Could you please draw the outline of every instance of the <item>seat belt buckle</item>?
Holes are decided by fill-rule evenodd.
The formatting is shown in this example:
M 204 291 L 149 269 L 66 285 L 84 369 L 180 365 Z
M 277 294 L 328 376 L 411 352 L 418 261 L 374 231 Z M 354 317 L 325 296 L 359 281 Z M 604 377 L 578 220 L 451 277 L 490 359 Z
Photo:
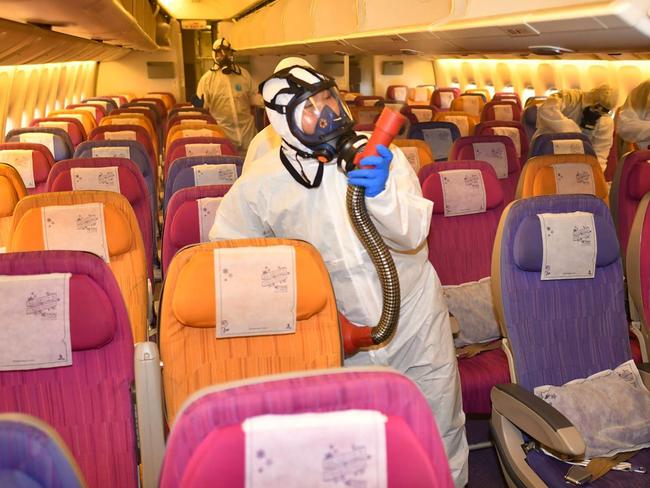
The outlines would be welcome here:
M 586 468 L 586 467 L 578 465 L 573 465 L 568 471 L 565 476 L 565 480 L 568 482 L 578 486 L 583 485 L 587 483 L 591 480 L 592 476 Z

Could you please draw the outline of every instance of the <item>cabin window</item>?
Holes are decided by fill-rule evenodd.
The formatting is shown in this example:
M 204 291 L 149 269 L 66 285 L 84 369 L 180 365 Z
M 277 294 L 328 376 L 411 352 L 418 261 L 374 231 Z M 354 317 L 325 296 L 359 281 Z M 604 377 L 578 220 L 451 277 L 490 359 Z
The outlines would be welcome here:
M 399 76 L 403 74 L 404 69 L 404 65 L 403 61 L 382 61 L 382 75 L 391 76 Z

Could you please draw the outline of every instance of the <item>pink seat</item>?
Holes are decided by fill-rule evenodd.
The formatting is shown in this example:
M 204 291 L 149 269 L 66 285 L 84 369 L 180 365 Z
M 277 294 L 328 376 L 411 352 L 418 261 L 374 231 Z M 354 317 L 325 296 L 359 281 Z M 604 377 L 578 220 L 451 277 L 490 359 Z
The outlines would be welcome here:
M 481 121 L 483 122 L 495 120 L 506 121 L 520 121 L 521 117 L 521 109 L 514 100 L 504 99 L 499 100 L 494 100 L 486 104 L 483 109 L 481 115 Z
M 181 157 L 191 156 L 186 151 L 186 146 L 189 144 L 212 144 L 220 146 L 221 155 L 227 155 L 236 156 L 239 154 L 230 140 L 225 138 L 205 137 L 184 137 L 173 141 L 167 150 L 164 165 L 164 177 L 166 178 L 170 167 L 174 160 Z
M 168 442 L 160 480 L 160 488 L 183 486 L 225 486 L 236 488 L 245 487 L 245 441 L 241 426 L 245 419 L 266 414 L 287 415 L 305 413 L 320 413 L 354 409 L 379 411 L 388 418 L 386 426 L 387 476 L 388 488 L 453 487 L 443 447 L 429 406 L 415 385 L 398 373 L 390 371 L 340 369 L 317 375 L 268 377 L 238 386 L 223 385 L 203 390 L 177 417 Z
M 431 230 L 428 237 L 429 259 L 434 267 L 443 285 L 457 285 L 480 280 L 491 275 L 491 259 L 493 245 L 501 214 L 505 206 L 502 188 L 493 169 L 488 163 L 481 161 L 457 161 L 432 164 L 430 174 L 423 184 L 423 196 L 434 203 L 431 224 Z M 470 358 L 462 358 L 458 360 L 464 409 L 466 413 L 486 414 L 491 412 L 490 391 L 495 384 L 509 381 L 508 364 L 504 353 L 500 350 L 491 350 Z M 481 171 L 486 193 L 486 211 L 482 213 L 449 217 L 444 216 L 445 205 L 439 172 L 458 169 L 477 169 Z
M 476 126 L 474 135 L 478 136 L 491 135 L 506 135 L 503 130 L 516 129 L 519 136 L 520 151 L 517 153 L 521 161 L 525 161 L 528 155 L 529 149 L 529 142 L 523 125 L 518 121 L 506 122 L 508 121 L 498 121 L 494 120 L 490 121 L 482 122 Z
M 154 237 L 152 215 L 150 204 L 151 197 L 144 179 L 138 167 L 130 159 L 122 158 L 82 158 L 60 161 L 51 170 L 47 184 L 47 192 L 73 191 L 71 171 L 74 168 L 89 168 L 118 167 L 118 172 L 120 193 L 127 198 L 135 213 L 143 239 L 147 260 L 148 277 L 153 284 L 153 275 Z M 98 187 L 92 189 L 102 189 Z
M 208 186 L 199 186 L 186 188 L 179 190 L 173 194 L 169 201 L 165 217 L 161 252 L 162 260 L 162 271 L 164 275 L 176 252 L 185 246 L 201 242 L 200 235 L 198 205 L 197 200 L 208 197 L 223 197 L 230 188 L 230 185 L 210 185 Z
M 460 96 L 460 88 L 442 87 L 435 90 L 432 95 L 431 99 L 430 104 L 440 110 L 446 111 L 450 110 L 450 106 L 443 106 L 443 97 L 440 95 L 443 93 L 451 93 L 454 99 Z
M 20 412 L 35 416 L 50 424 L 62 438 L 76 459 L 90 487 L 138 487 L 135 429 L 130 388 L 134 381 L 134 348 L 128 316 L 119 288 L 111 271 L 101 258 L 89 253 L 74 251 L 43 251 L 0 254 L 0 275 L 31 275 L 57 273 L 71 273 L 69 284 L 70 331 L 72 347 L 72 366 L 54 368 L 0 372 L 0 412 Z
M 624 257 L 628 246 L 628 242 L 637 209 L 645 194 L 650 192 L 650 150 L 641 150 L 628 153 L 618 166 L 611 189 L 609 199 L 610 207 L 617 231 L 618 238 L 621 245 L 621 253 Z
M 31 151 L 33 166 L 35 188 L 26 188 L 29 195 L 46 192 L 46 184 L 48 176 L 54 163 L 54 160 L 51 153 L 47 147 L 40 144 L 16 142 L 0 143 L 0 162 L 8 164 L 8 160 L 3 159 L 3 151 L 24 150 Z
M 491 143 L 502 144 L 508 161 L 508 174 L 507 178 L 499 179 L 504 195 L 505 204 L 509 203 L 514 199 L 517 185 L 521 171 L 520 160 L 517 155 L 515 147 L 511 139 L 506 136 L 468 136 L 457 139 L 451 148 L 449 160 L 481 160 L 476 154 L 474 144 Z
M 517 105 L 520 110 L 522 110 L 522 104 L 518 94 L 511 92 L 496 92 L 493 97 L 491 101 L 504 101 L 502 100 L 513 101 Z

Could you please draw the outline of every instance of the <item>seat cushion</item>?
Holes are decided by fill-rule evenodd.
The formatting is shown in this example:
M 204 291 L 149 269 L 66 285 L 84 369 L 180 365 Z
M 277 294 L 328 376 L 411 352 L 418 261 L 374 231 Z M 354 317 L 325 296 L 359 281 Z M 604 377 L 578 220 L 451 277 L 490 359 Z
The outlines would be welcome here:
M 505 354 L 502 350 L 498 349 L 481 353 L 471 358 L 459 359 L 458 364 L 461 382 L 463 409 L 467 414 L 487 414 L 491 413 L 490 391 L 494 385 L 510 382 L 507 359 Z

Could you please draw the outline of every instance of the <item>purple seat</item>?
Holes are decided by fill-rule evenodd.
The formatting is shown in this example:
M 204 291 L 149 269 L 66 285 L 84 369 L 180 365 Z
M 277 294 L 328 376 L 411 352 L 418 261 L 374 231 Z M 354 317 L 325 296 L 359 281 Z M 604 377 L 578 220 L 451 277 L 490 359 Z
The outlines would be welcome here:
M 230 185 L 211 185 L 207 186 L 196 186 L 180 189 L 170 197 L 164 224 L 161 253 L 162 271 L 164 277 L 170 263 L 176 252 L 185 246 L 201 242 L 200 235 L 198 207 L 198 199 L 210 197 L 223 197 L 230 188 Z
M 390 371 L 344 369 L 329 371 L 323 374 L 302 376 L 298 374 L 264 378 L 235 386 L 222 385 L 215 388 L 208 388 L 194 396 L 194 400 L 184 408 L 177 417 L 167 445 L 160 481 L 160 488 L 219 485 L 235 488 L 245 487 L 245 440 L 240 424 L 248 418 L 267 414 L 288 415 L 310 412 L 319 413 L 354 409 L 379 411 L 387 417 L 386 434 L 387 478 L 389 487 L 453 487 L 452 481 L 444 451 L 430 408 L 415 385 L 398 373 Z
M 77 465 L 68 448 L 52 428 L 43 422 L 31 416 L 22 414 L 13 413 L 11 414 L 0 414 L 0 486 L 16 488 L 40 487 L 59 488 L 81 488 L 85 486 L 85 482 Z
M 588 195 L 553 195 L 517 200 L 504 211 L 500 226 L 500 233 L 495 243 L 492 273 L 495 303 L 501 323 L 509 342 L 513 360 L 511 366 L 517 378 L 517 385 L 500 385 L 492 391 L 493 410 L 491 423 L 497 449 L 505 466 L 504 475 L 518 486 L 529 486 L 537 476 L 549 487 L 564 486 L 564 476 L 568 470 L 568 465 L 543 454 L 537 448 L 525 453 L 525 463 L 521 459 L 521 423 L 523 418 L 507 417 L 503 400 L 515 397 L 520 410 L 545 412 L 533 422 L 542 423 L 543 419 L 552 431 L 563 431 L 566 440 L 574 427 L 566 418 L 542 400 L 532 395 L 532 389 L 545 384 L 560 385 L 577 378 L 584 378 L 602 370 L 614 368 L 631 358 L 631 354 L 624 300 L 624 283 L 616 232 L 607 206 L 598 198 Z M 576 211 L 588 212 L 594 215 L 597 244 L 596 273 L 594 279 L 541 280 L 542 252 L 541 229 L 537 215 L 541 213 L 563 213 Z M 596 487 L 628 487 L 647 486 L 647 479 L 635 473 L 612 472 L 589 485 Z M 647 465 L 650 460 L 648 449 L 630 459 L 633 464 Z M 549 434 L 547 442 L 561 438 Z M 527 435 L 533 428 L 529 424 Z
M 521 120 L 523 126 L 525 130 L 527 136 L 529 140 L 531 140 L 536 130 L 537 109 L 537 105 L 529 105 L 523 110 Z
M 54 161 L 58 161 L 71 158 L 74 152 L 73 145 L 69 135 L 64 129 L 48 127 L 32 127 L 28 128 L 18 128 L 10 130 L 6 135 L 5 142 L 12 143 L 22 142 L 39 143 L 37 138 L 42 137 L 41 134 L 50 134 L 52 138 L 52 148 L 48 148 L 53 157 Z
M 610 207 L 624 256 L 628 246 L 629 236 L 637 209 L 645 194 L 650 192 L 650 150 L 639 150 L 627 154 L 617 168 L 610 192 Z
M 551 134 L 541 134 L 531 141 L 531 145 L 529 154 L 529 158 L 542 155 L 556 154 L 554 143 L 554 141 L 571 140 L 578 140 L 582 142 L 582 152 L 579 154 L 587 154 L 596 156 L 594 149 L 588 137 L 581 133 L 555 133 Z
M 30 275 L 56 273 L 70 273 L 70 329 L 72 348 L 72 366 L 54 368 L 0 372 L 0 412 L 20 412 L 35 416 L 50 424 L 58 433 L 74 455 L 89 485 L 95 487 L 134 487 L 138 486 L 135 426 L 132 406 L 131 389 L 134 379 L 134 347 L 129 320 L 119 287 L 108 265 L 100 258 L 89 253 L 74 251 L 41 251 L 0 255 L 0 275 Z
M 454 141 L 460 137 L 460 132 L 457 125 L 451 122 L 439 121 L 433 121 L 431 122 L 423 122 L 412 124 L 409 130 L 408 139 L 419 139 L 425 141 L 430 148 L 435 161 L 446 161 L 449 153 Z
M 521 161 L 525 160 L 527 157 L 529 149 L 529 141 L 522 123 L 518 121 L 510 121 L 512 122 L 494 120 L 490 121 L 482 122 L 475 127 L 474 136 L 484 136 L 488 135 L 492 136 L 497 135 L 504 135 L 512 138 L 516 148 L 517 146 L 517 142 L 514 138 L 518 138 L 518 154 L 517 154 Z M 512 137 L 510 134 L 512 131 Z
M 429 258 L 443 285 L 456 285 L 476 281 L 490 276 L 492 248 L 500 217 L 504 207 L 503 191 L 493 169 L 488 163 L 481 161 L 456 161 L 433 164 L 429 175 L 422 186 L 423 196 L 434 203 L 430 231 L 428 238 Z M 500 349 L 484 352 L 471 358 L 460 358 L 458 362 L 463 398 L 463 408 L 466 413 L 479 414 L 489 414 L 491 410 L 490 391 L 495 384 L 506 382 L 510 380 L 505 354 Z M 444 201 L 439 172 L 456 169 L 477 169 L 481 171 L 486 192 L 487 211 L 483 213 L 449 217 L 444 216 Z
M 164 179 L 166 180 L 170 168 L 175 160 L 182 157 L 189 157 L 187 153 L 187 145 L 194 144 L 212 144 L 219 147 L 220 155 L 231 156 L 237 156 L 238 153 L 233 144 L 228 138 L 206 137 L 185 137 L 174 140 L 167 149 L 164 164 Z
M 474 144 L 495 143 L 503 145 L 503 151 L 507 157 L 508 173 L 507 178 L 499 179 L 504 195 L 504 201 L 506 205 L 514 199 L 517 185 L 521 171 L 520 158 L 517 156 L 514 144 L 510 138 L 506 136 L 466 136 L 456 140 L 450 151 L 450 161 L 459 160 L 481 160 L 476 154 L 475 148 Z
M 150 206 L 151 198 L 144 179 L 139 169 L 132 160 L 124 158 L 80 158 L 61 161 L 54 165 L 48 179 L 47 192 L 73 191 L 71 169 L 76 168 L 89 168 L 118 167 L 120 193 L 126 197 L 131 205 L 138 221 L 144 244 L 146 254 L 149 279 L 153 282 L 154 231 L 153 224 L 153 217 Z M 95 190 L 102 190 L 98 186 Z
M 197 186 L 193 168 L 195 166 L 206 164 L 212 165 L 227 164 L 235 164 L 237 171 L 237 177 L 241 176 L 243 164 L 243 158 L 236 156 L 194 156 L 192 157 L 182 157 L 175 160 L 171 166 L 165 182 L 165 189 L 163 203 L 163 211 L 166 211 L 170 199 L 174 193 L 181 189 Z

